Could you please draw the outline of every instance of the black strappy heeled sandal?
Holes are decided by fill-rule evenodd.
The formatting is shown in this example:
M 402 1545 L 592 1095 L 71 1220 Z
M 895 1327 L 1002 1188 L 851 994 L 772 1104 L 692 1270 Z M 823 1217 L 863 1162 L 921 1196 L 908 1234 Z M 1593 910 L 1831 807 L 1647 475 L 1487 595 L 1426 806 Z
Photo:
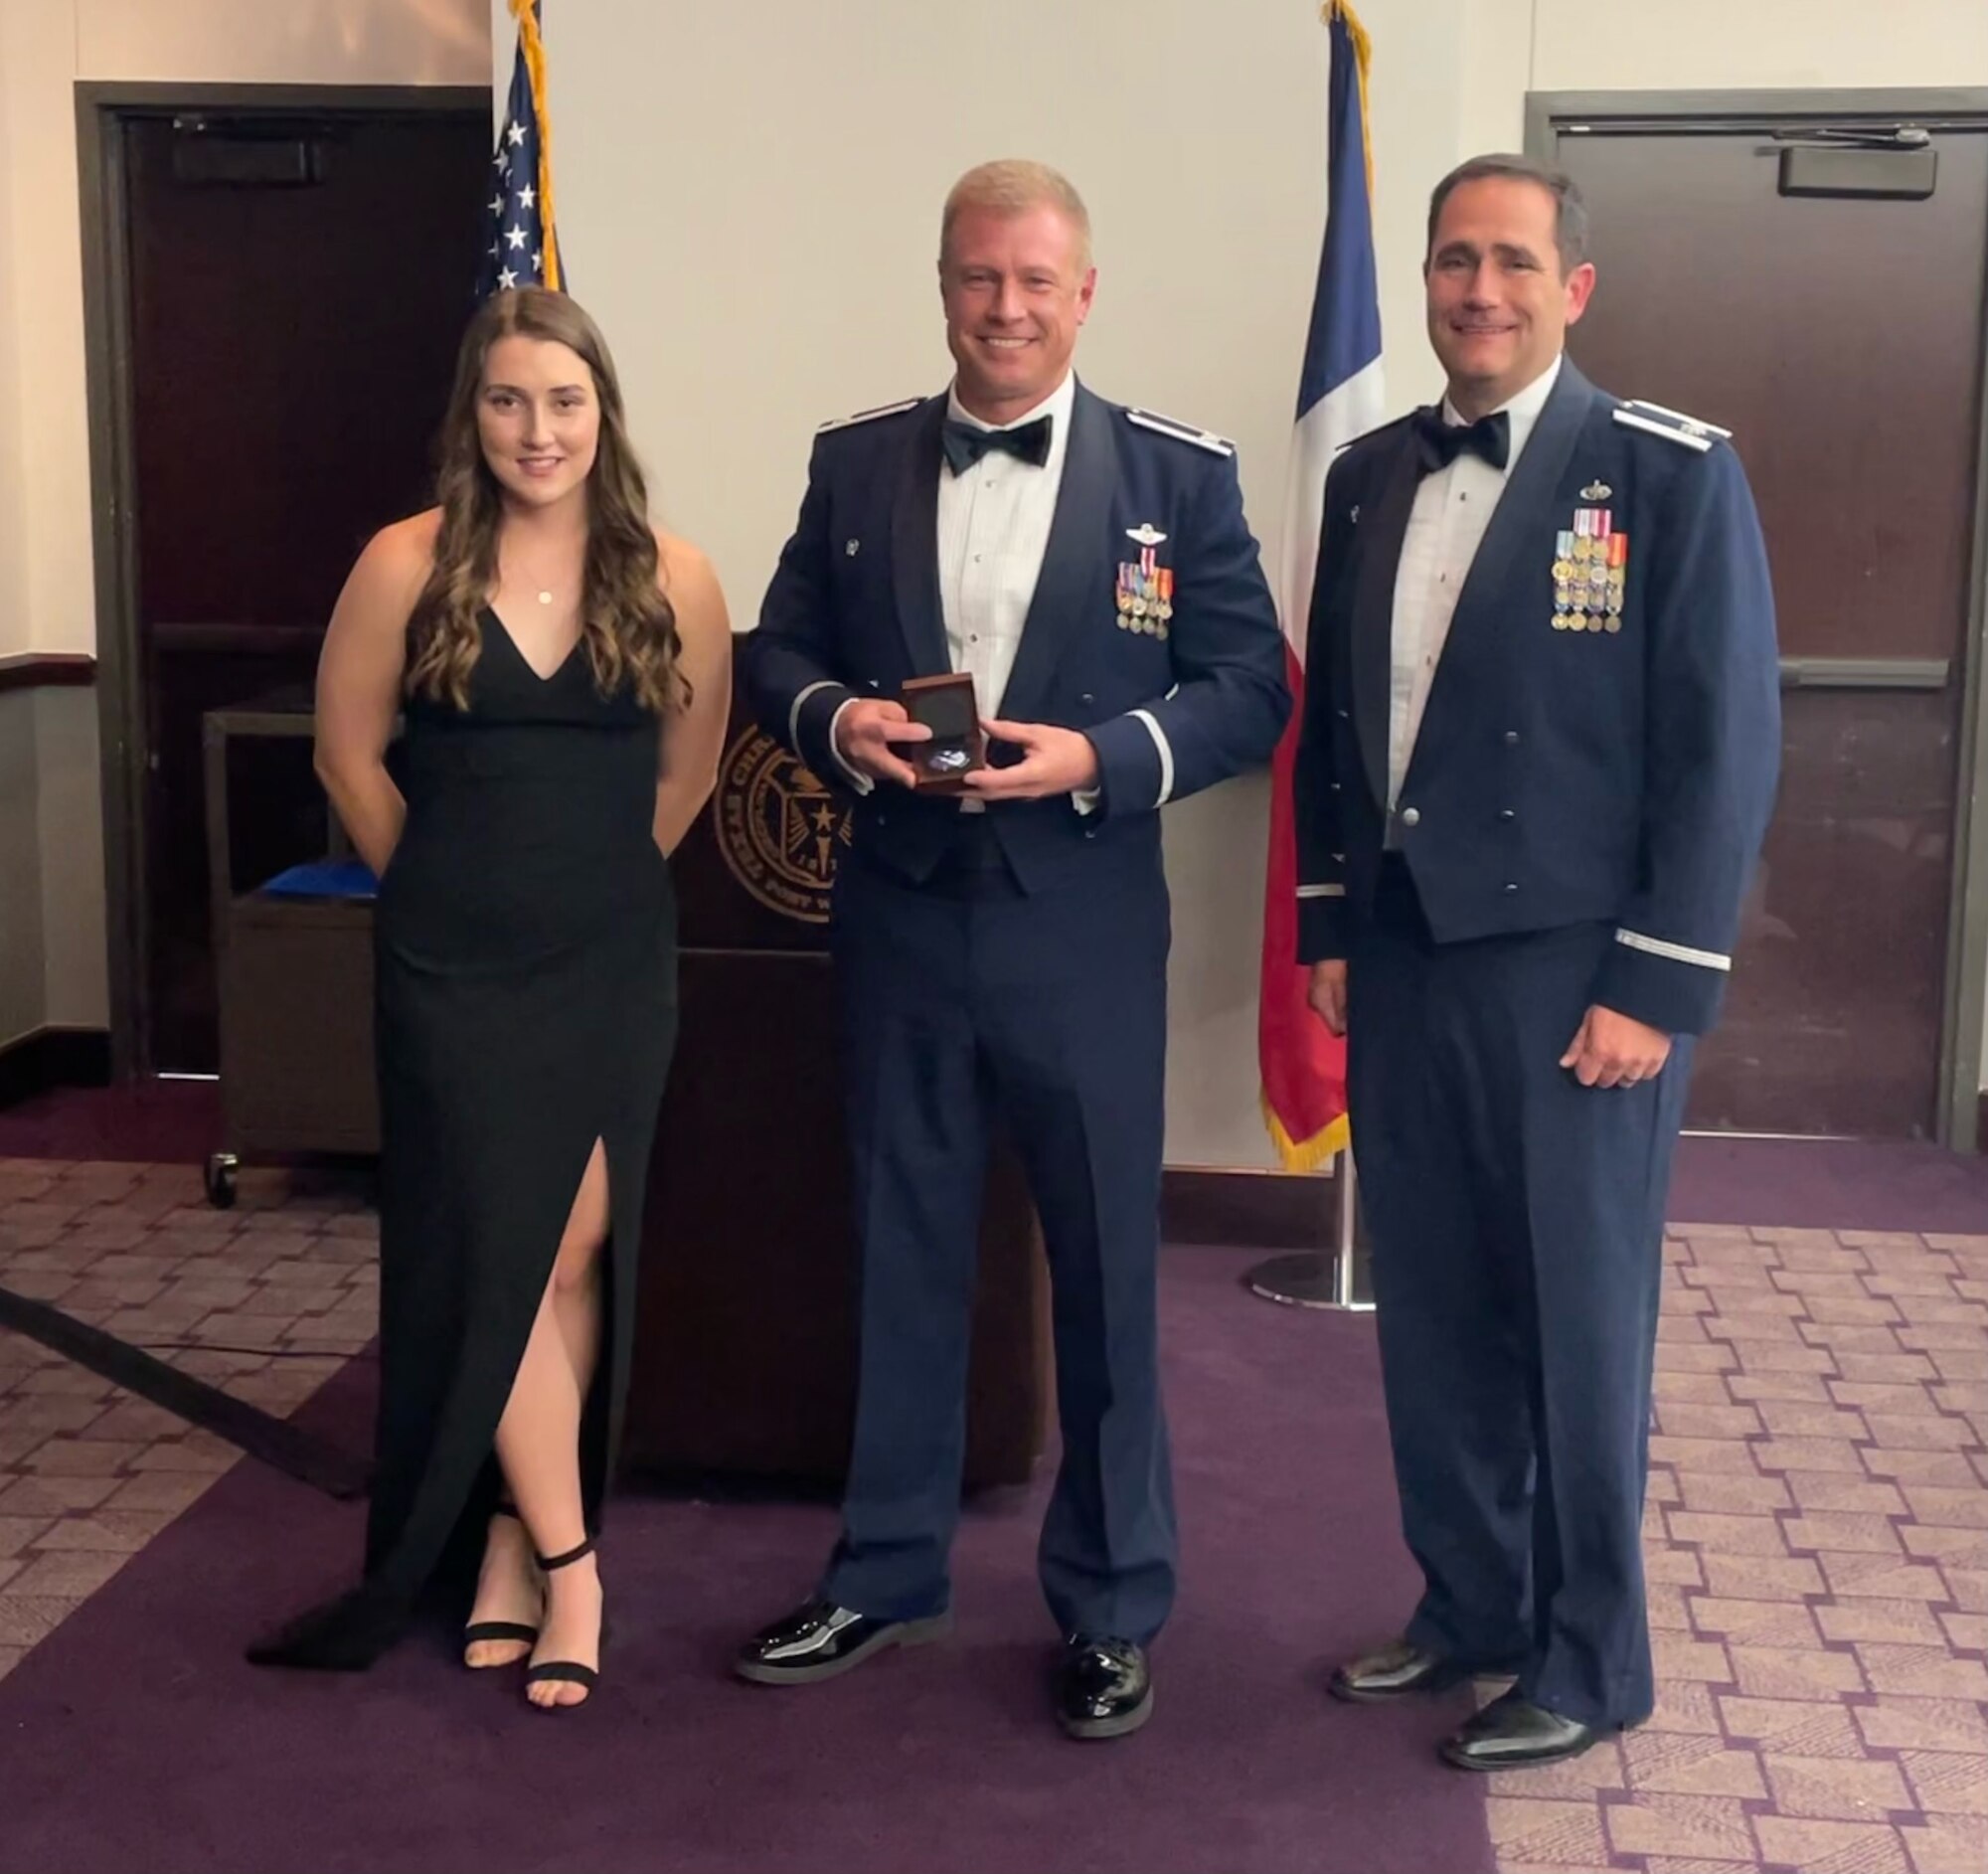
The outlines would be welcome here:
M 530 1666 L 525 1675 L 525 1686 L 549 1682 L 568 1682 L 581 1685 L 590 1696 L 598 1683 L 599 1669 L 569 1661 L 552 1660 Z M 548 1575 L 578 1562 L 594 1553 L 596 1545 L 595 1538 L 589 1537 L 575 1548 L 554 1557 L 535 1556 L 539 1568 Z M 600 1634 L 597 1650 L 604 1651 L 607 1635 L 606 1612 L 603 1592 Z M 553 1705 L 539 1708 L 553 1710 L 569 1708 Z
M 520 1662 L 512 1660 L 490 1665 L 471 1665 L 466 1656 L 467 1647 L 482 1642 L 521 1642 L 529 1647 L 536 1645 L 541 1631 L 541 1626 L 516 1621 L 486 1620 L 466 1623 L 461 1637 L 465 1650 L 464 1664 L 473 1670 L 492 1670 Z M 523 1522 L 516 1507 L 508 1503 L 499 1503 L 494 1507 L 493 1514 L 507 1516 Z

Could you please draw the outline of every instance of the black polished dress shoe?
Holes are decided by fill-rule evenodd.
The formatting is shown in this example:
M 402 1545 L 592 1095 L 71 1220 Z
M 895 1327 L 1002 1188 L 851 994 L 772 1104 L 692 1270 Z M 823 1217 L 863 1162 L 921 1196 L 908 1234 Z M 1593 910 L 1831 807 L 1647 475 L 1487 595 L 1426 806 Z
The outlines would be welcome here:
M 1542 1767 L 1575 1758 L 1619 1728 L 1590 1726 L 1555 1713 L 1522 1696 L 1515 1687 L 1487 1705 L 1438 1746 L 1439 1755 L 1452 1766 L 1469 1771 L 1492 1772 Z
M 1412 1696 L 1439 1693 L 1463 1683 L 1480 1671 L 1494 1674 L 1504 1668 L 1496 1666 L 1477 1667 L 1401 1639 L 1335 1668 L 1328 1681 L 1328 1689 L 1334 1697 L 1351 1702 L 1383 1703 Z
M 950 1612 L 919 1619 L 893 1620 L 870 1617 L 817 1598 L 765 1628 L 736 1654 L 733 1663 L 737 1676 L 758 1683 L 778 1685 L 816 1683 L 850 1670 L 872 1654 L 891 1646 L 913 1645 L 941 1638 L 952 1630 Z
M 1151 1716 L 1153 1701 L 1152 1681 L 1145 1649 L 1137 1643 L 1111 1638 L 1092 1639 L 1079 1637 L 1070 1640 L 1057 1680 L 1056 1711 L 1058 1722 L 1067 1734 L 1077 1739 L 1107 1739 L 1126 1735 L 1142 1727 Z

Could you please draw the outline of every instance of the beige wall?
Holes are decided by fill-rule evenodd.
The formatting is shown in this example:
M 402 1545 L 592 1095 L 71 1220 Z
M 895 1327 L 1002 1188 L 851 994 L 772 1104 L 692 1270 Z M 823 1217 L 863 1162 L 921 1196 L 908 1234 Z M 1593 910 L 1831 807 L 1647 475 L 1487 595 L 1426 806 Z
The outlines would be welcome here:
M 95 649 L 74 89 L 78 80 L 261 84 L 487 84 L 491 61 L 487 0 L 0 0 L 0 653 Z M 106 1020 L 101 825 L 93 695 L 85 689 L 0 696 L 0 1044 L 41 1021 L 94 1025 Z
M 19 81 L 32 28 L 27 8 L 0 4 L 0 658 L 27 645 L 30 636 L 27 532 L 26 425 L 21 416 L 23 384 L 18 342 L 23 295 L 32 288 L 16 204 L 25 187 L 19 171 L 24 113 Z M 41 1027 L 47 1019 L 45 922 L 39 812 L 37 698 L 32 691 L 0 692 L 0 1048 Z
M 0 7 L 0 180 L 9 245 L 0 295 L 0 382 L 12 381 L 5 429 L 0 440 L 0 562 L 6 563 L 20 602 L 0 616 L 0 654 L 27 649 L 90 650 L 93 646 L 81 318 L 81 262 L 71 94 L 74 69 L 74 4 L 59 0 L 54 5 Z
M 1316 258 L 1322 196 L 1322 35 L 1311 0 L 1219 0 L 1157 8 L 1147 0 L 1011 0 L 997 10 L 931 6 L 927 0 L 764 0 L 746 12 L 673 0 L 592 0 L 548 24 L 563 241 L 580 291 L 615 343 L 664 516 L 715 554 L 739 621 L 752 618 L 799 494 L 811 427 L 822 419 L 938 387 L 948 373 L 931 273 L 936 207 L 956 171 L 988 154 L 1033 153 L 1066 168 L 1087 195 L 1096 225 L 1101 288 L 1078 362 L 1104 395 L 1168 410 L 1239 439 L 1247 507 L 1272 565 L 1297 366 Z M 1520 145 L 1527 88 L 1988 84 L 1988 7 L 1979 0 L 1908 0 L 1876 16 L 1863 0 L 1363 0 L 1376 51 L 1372 87 L 1381 274 L 1391 404 L 1399 410 L 1429 397 L 1436 379 L 1421 336 L 1417 272 L 1426 190 L 1464 153 Z M 1167 815 L 1168 858 L 1177 903 L 1168 1151 L 1173 1163 L 1269 1164 L 1258 1115 L 1253 1026 L 1265 788 L 1255 777 L 1184 803 Z M 502 0 L 492 0 L 496 81 L 507 83 L 512 39 Z
M 73 0 L 79 76 L 265 84 L 483 85 L 489 69 L 491 39 L 482 0 Z
M 904 0 L 765 0 L 740 8 L 670 0 L 563 0 L 550 25 L 563 221 L 581 289 L 618 343 L 666 516 L 714 550 L 741 619 L 750 618 L 799 490 L 808 431 L 822 417 L 936 385 L 945 371 L 929 277 L 936 196 L 956 169 L 994 150 L 1028 150 L 1065 164 L 1089 194 L 1098 221 L 1103 289 L 1082 364 L 1101 392 L 1175 410 L 1238 437 L 1253 521 L 1272 552 L 1296 359 L 1317 246 L 1323 42 L 1310 0 L 1019 0 L 992 12 Z M 243 83 L 508 83 L 512 27 L 500 0 L 0 0 L 0 652 L 94 648 L 72 86 L 79 78 Z M 1988 7 L 1979 0 L 1905 0 L 1877 14 L 1860 0 L 1365 0 L 1377 52 L 1374 93 L 1383 306 L 1396 408 L 1429 394 L 1414 275 L 1424 191 L 1462 153 L 1520 140 L 1526 88 L 1988 85 Z M 1263 789 L 1252 780 L 1185 804 L 1169 818 L 1169 858 L 1179 898 L 1169 1154 L 1178 1162 L 1267 1163 L 1256 1119 L 1252 1006 Z M 101 1008 L 101 900 L 86 876 L 100 814 L 70 692 L 0 717 L 0 896 L 18 904 L 20 725 L 53 708 L 35 745 L 63 767 L 35 795 L 33 847 L 63 855 L 46 913 L 56 964 L 43 986 L 67 1008 Z M 962 77 L 1015 70 L 1014 47 L 1030 48 L 1025 85 Z M 0 938 L 0 1038 L 15 969 Z
M 1541 89 L 1600 88 L 1959 86 L 1988 85 L 1988 7 L 1977 0 L 1896 0 L 1880 7 L 1865 0 L 1492 0 L 1503 12 L 1532 13 L 1532 85 Z
M 21 376 L 18 346 L 12 339 L 19 326 L 24 269 L 16 257 L 25 251 L 17 238 L 14 204 L 16 186 L 14 125 L 19 113 L 12 81 L 16 65 L 20 9 L 0 5 L 0 657 L 26 644 L 28 593 L 23 535 L 26 511 L 24 427 L 12 414 L 21 410 Z
M 1238 438 L 1249 511 L 1270 558 L 1322 215 L 1324 37 L 1306 0 L 1152 7 L 1148 0 L 1013 0 L 998 9 L 930 6 L 925 0 L 764 0 L 749 15 L 678 1 L 597 0 L 549 24 L 561 234 L 580 293 L 614 342 L 664 516 L 714 554 L 739 621 L 751 619 L 799 497 L 812 427 L 825 418 L 940 387 L 947 373 L 933 272 L 938 203 L 956 172 L 989 154 L 1033 153 L 1066 168 L 1087 195 L 1095 225 L 1101 287 L 1078 357 L 1086 381 L 1106 396 L 1167 411 Z M 1174 1162 L 1264 1164 L 1253 1043 L 1266 787 L 1257 775 L 1170 810 L 1166 835 L 1176 899 L 1168 1151 Z M 1460 0 L 1372 0 L 1366 15 L 1382 51 L 1375 95 L 1385 314 L 1397 332 L 1416 331 L 1419 203 L 1432 179 L 1462 153 L 1467 10 Z M 1411 335 L 1392 378 L 1398 404 L 1426 396 L 1435 378 Z M 1022 47 L 1027 83 L 976 79 L 1016 69 Z M 633 166 L 626 125 L 645 126 Z M 511 39 L 493 41 L 501 78 Z

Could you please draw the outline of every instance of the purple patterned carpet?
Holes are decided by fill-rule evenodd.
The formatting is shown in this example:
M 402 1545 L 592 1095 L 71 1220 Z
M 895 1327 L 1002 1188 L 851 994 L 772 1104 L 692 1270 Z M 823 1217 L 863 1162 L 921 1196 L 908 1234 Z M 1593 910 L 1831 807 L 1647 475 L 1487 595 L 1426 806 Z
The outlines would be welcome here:
M 462 1672 L 437 1632 L 420 1634 L 372 1674 L 348 1680 L 268 1675 L 241 1663 L 244 1638 L 341 1582 L 357 1548 L 359 1515 L 249 1462 L 29 1342 L 0 1333 L 0 1868 L 73 1870 L 455 1869 L 1290 1870 L 1635 1870 L 1639 1874 L 1981 1874 L 1988 1831 L 1988 1164 L 1919 1147 L 1696 1139 L 1681 1154 L 1665 1288 L 1646 1537 L 1661 1697 L 1650 1725 L 1558 1771 L 1472 1781 L 1441 1769 L 1427 1745 L 1461 1707 L 1352 1711 L 1321 1695 L 1324 1663 L 1397 1625 L 1413 1587 L 1396 1527 L 1370 1322 L 1268 1307 L 1241 1289 L 1247 1252 L 1173 1248 L 1163 1263 L 1163 1310 L 1186 1550 L 1182 1606 L 1158 1652 L 1159 1713 L 1144 1734 L 1114 1746 L 1070 1745 L 1047 1722 L 1048 1632 L 1031 1566 L 1042 1487 L 977 1506 L 958 1546 L 956 1639 L 785 1695 L 731 1682 L 729 1645 L 806 1587 L 833 1527 L 824 1508 L 627 1496 L 609 1527 L 606 1572 L 617 1630 L 594 1705 L 555 1717 L 524 1709 L 513 1677 Z M 371 1223 L 349 1181 L 248 1174 L 240 1211 L 208 1211 L 189 1168 L 212 1137 L 210 1089 L 65 1097 L 0 1114 L 0 1282 L 170 1352 L 169 1359 L 279 1412 L 307 1396 L 372 1330 Z M 373 1368 L 356 1359 L 303 1410 L 321 1433 L 363 1448 Z
M 605 1571 L 616 1629 L 602 1689 L 587 1710 L 549 1717 L 523 1708 L 514 1676 L 467 1674 L 426 1634 L 358 1679 L 270 1675 L 240 1662 L 244 1638 L 336 1583 L 356 1551 L 359 1515 L 248 1463 L 238 1466 L 29 1652 L 0 1686 L 0 1804 L 8 1867 L 203 1870 L 442 1868 L 1017 1870 L 1472 1870 L 1492 1867 L 1482 1789 L 1436 1763 L 1428 1742 L 1464 1705 L 1407 1713 L 1342 1708 L 1322 1695 L 1321 1665 L 1397 1625 L 1412 1589 L 1396 1528 L 1370 1324 L 1271 1308 L 1242 1293 L 1233 1251 L 1172 1252 L 1165 1283 L 1165 1321 L 1185 1545 L 1183 1602 L 1157 1652 L 1157 1716 L 1140 1736 L 1110 1746 L 1070 1744 L 1049 1723 L 1045 1677 L 1051 1633 L 1032 1574 L 1041 1489 L 975 1510 L 957 1551 L 958 1634 L 950 1644 L 888 1657 L 837 1683 L 782 1693 L 733 1683 L 723 1669 L 730 1643 L 804 1591 L 832 1533 L 822 1508 L 625 1499 L 609 1525 Z M 362 1442 L 371 1367 L 359 1361 L 308 1409 L 321 1428 Z

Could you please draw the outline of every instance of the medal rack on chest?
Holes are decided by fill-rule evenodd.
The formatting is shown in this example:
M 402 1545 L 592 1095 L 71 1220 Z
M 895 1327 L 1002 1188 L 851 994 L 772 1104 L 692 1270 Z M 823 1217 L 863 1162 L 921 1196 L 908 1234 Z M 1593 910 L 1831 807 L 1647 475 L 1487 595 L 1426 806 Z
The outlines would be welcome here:
M 1610 508 L 1586 505 L 1575 508 L 1572 528 L 1558 532 L 1554 565 L 1555 602 L 1552 624 L 1555 630 L 1618 633 L 1622 627 L 1629 536 L 1615 529 Z M 1580 491 L 1583 502 L 1604 501 L 1612 491 L 1603 484 L 1591 484 Z

